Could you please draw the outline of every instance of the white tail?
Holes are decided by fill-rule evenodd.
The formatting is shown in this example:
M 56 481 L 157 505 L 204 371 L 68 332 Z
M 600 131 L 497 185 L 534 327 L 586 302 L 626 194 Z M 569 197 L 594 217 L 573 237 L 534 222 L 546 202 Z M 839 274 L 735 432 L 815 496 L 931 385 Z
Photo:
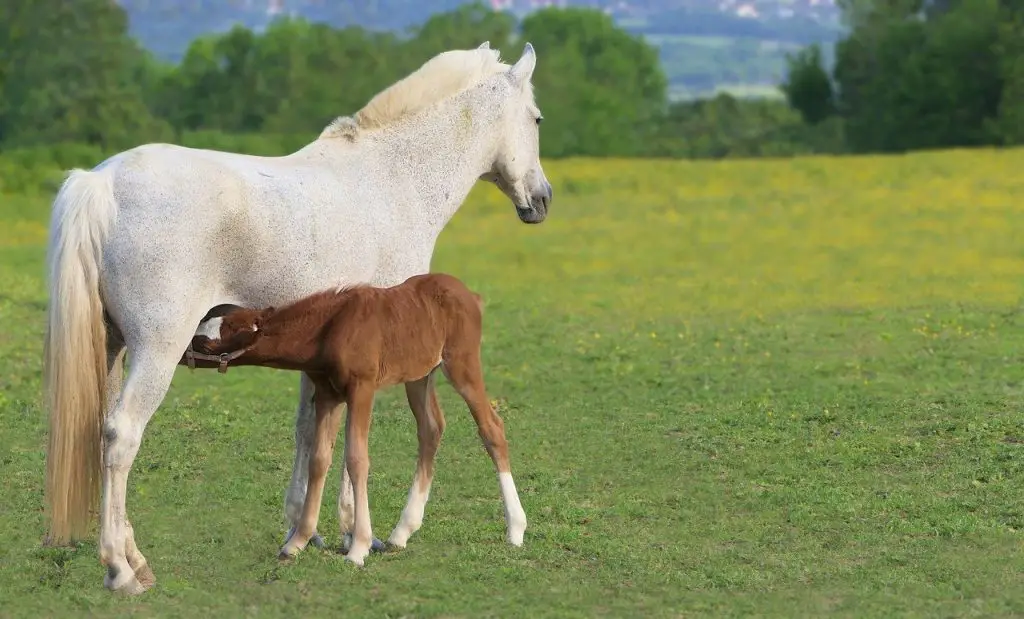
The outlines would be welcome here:
M 48 523 L 47 544 L 58 545 L 84 537 L 90 522 L 90 512 L 98 499 L 102 454 L 101 433 L 104 411 L 104 396 L 107 371 L 106 330 L 99 290 L 99 277 L 103 242 L 116 217 L 117 206 L 114 198 L 110 171 L 71 170 L 55 199 L 51 219 L 47 261 L 49 296 L 48 318 L 44 344 L 44 376 L 45 404 L 49 412 L 50 431 L 46 465 L 46 500 Z

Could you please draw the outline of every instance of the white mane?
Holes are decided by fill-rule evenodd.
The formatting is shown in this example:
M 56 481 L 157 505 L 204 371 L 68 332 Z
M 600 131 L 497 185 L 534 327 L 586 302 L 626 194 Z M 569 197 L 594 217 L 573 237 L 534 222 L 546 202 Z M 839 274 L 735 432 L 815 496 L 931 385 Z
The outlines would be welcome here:
M 460 93 L 476 85 L 485 79 L 509 69 L 510 65 L 501 62 L 498 50 L 480 48 L 471 50 L 451 50 L 439 54 L 428 61 L 415 71 L 377 94 L 360 110 L 353 116 L 341 116 L 330 123 L 320 134 L 320 138 L 335 138 L 340 137 L 354 139 L 360 129 L 370 129 L 385 126 L 442 100 Z

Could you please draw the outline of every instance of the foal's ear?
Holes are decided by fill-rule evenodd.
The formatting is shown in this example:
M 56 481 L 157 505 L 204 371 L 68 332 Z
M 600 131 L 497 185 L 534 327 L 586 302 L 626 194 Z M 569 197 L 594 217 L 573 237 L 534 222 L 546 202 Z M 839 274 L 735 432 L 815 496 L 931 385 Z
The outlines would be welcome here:
M 536 65 L 536 55 L 533 47 L 531 43 L 527 42 L 520 58 L 509 70 L 509 74 L 514 83 L 521 86 L 529 82 L 531 78 Z

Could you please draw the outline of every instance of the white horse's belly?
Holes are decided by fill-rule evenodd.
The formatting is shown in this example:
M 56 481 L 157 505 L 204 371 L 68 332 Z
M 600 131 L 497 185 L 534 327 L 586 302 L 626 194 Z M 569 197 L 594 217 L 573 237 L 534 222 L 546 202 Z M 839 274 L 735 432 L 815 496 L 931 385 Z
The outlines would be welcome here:
M 329 288 L 360 284 L 366 284 L 382 287 L 394 286 L 414 275 L 426 272 L 429 268 L 430 254 L 413 247 L 405 247 L 406 251 L 400 256 L 380 254 L 391 250 L 377 248 L 373 251 L 359 251 L 359 247 L 340 245 L 331 252 L 320 252 L 315 261 L 305 263 L 305 267 L 300 269 L 289 266 L 262 281 L 271 281 L 273 285 L 251 285 L 244 280 L 224 281 L 219 285 L 230 292 L 228 300 L 218 301 L 251 307 L 280 306 Z

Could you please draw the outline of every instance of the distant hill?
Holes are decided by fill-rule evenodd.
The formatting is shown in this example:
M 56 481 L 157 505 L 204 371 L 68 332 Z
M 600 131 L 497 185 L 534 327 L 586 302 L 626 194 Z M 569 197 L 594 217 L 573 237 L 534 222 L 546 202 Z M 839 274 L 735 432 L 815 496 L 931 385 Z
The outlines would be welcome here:
M 783 77 L 786 53 L 813 42 L 824 42 L 828 51 L 840 33 L 839 12 L 833 0 L 489 0 L 492 8 L 521 16 L 548 5 L 592 7 L 609 13 L 623 28 L 642 35 L 659 48 L 673 97 L 691 97 L 723 90 L 749 95 L 770 94 Z M 175 61 L 180 59 L 190 41 L 200 35 L 227 30 L 236 23 L 258 31 L 280 16 L 296 16 L 341 27 L 356 25 L 373 30 L 406 31 L 425 21 L 433 13 L 453 10 L 467 0 L 117 0 L 128 12 L 133 34 L 159 57 Z

